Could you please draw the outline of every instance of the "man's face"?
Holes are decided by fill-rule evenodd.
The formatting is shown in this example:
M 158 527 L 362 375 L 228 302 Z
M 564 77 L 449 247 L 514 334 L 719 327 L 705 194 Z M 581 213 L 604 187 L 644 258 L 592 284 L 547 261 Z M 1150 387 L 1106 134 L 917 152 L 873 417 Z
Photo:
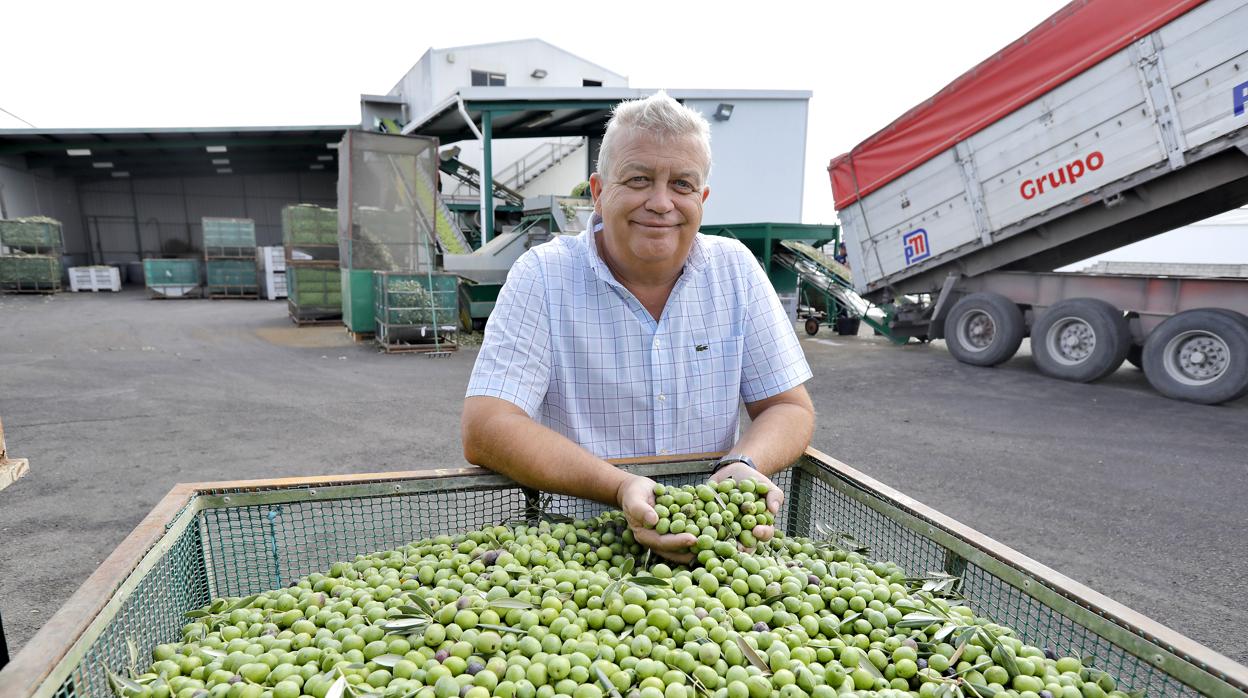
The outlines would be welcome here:
M 627 278 L 674 275 L 684 264 L 700 226 L 704 202 L 710 192 L 703 179 L 708 165 L 696 139 L 690 137 L 662 142 L 642 131 L 620 133 L 608 164 L 610 172 L 592 175 L 590 182 L 596 210 L 604 222 L 601 240 L 612 269 Z

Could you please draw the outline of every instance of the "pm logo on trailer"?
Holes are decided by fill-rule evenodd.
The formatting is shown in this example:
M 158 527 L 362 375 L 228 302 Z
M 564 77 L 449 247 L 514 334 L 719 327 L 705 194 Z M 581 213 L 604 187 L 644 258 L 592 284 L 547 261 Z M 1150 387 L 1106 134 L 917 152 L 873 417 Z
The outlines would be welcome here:
M 930 249 L 928 242 L 927 233 L 925 229 L 920 228 L 908 233 L 903 236 L 903 245 L 905 260 L 907 266 L 930 257 Z

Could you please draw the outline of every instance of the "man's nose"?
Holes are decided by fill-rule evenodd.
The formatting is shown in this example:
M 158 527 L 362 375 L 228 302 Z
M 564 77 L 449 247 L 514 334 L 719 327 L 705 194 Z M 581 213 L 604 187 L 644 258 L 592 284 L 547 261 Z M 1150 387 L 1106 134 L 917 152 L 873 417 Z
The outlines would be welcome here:
M 657 214 L 665 214 L 673 209 L 674 205 L 666 182 L 656 182 L 647 200 L 646 205 L 647 210 Z

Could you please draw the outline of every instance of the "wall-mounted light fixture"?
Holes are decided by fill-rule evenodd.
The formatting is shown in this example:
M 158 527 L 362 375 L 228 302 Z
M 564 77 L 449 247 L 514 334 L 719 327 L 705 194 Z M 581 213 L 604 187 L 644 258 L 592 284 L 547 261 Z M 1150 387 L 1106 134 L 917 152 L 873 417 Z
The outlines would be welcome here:
M 531 77 L 537 79 L 543 79 L 548 76 L 548 72 L 544 69 L 537 68 L 531 73 Z
M 734 105 L 729 103 L 719 103 L 713 115 L 716 120 L 722 121 L 726 121 L 730 119 L 734 109 Z

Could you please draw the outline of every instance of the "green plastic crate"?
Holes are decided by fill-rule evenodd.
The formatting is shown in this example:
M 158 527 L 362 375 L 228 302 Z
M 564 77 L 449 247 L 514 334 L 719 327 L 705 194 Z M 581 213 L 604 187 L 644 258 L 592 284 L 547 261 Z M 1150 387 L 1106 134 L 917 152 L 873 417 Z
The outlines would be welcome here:
M 305 576 L 361 554 L 396 548 L 421 538 L 533 518 L 538 513 L 586 518 L 604 511 L 604 505 L 572 498 L 548 498 L 479 467 L 176 486 L 0 674 L 0 694 L 6 697 L 103 698 L 110 696 L 103 667 L 122 674 L 129 661 L 129 642 L 145 658 L 156 644 L 178 640 L 188 612 L 216 597 L 240 597 L 288 585 Z M 1144 691 L 1151 697 L 1242 697 L 1248 688 L 1247 669 L 813 449 L 774 480 L 788 494 L 776 524 L 797 536 L 829 529 L 853 535 L 877 559 L 893 560 L 918 574 L 941 569 L 962 578 L 961 591 L 972 610 L 1015 628 L 1029 644 L 1051 647 L 1061 655 L 1090 656 L 1092 665 L 1117 677 L 1123 691 Z M 704 481 L 710 461 L 690 455 L 688 461 L 647 459 L 621 466 L 673 486 Z
M 0 246 L 6 246 L 13 250 L 34 253 L 46 253 L 61 250 L 63 245 L 62 224 L 54 219 L 43 217 L 28 217 L 0 221 Z
M 205 287 L 208 295 L 214 297 L 254 297 L 258 295 L 258 274 L 255 261 L 243 259 L 207 259 L 205 263 Z

